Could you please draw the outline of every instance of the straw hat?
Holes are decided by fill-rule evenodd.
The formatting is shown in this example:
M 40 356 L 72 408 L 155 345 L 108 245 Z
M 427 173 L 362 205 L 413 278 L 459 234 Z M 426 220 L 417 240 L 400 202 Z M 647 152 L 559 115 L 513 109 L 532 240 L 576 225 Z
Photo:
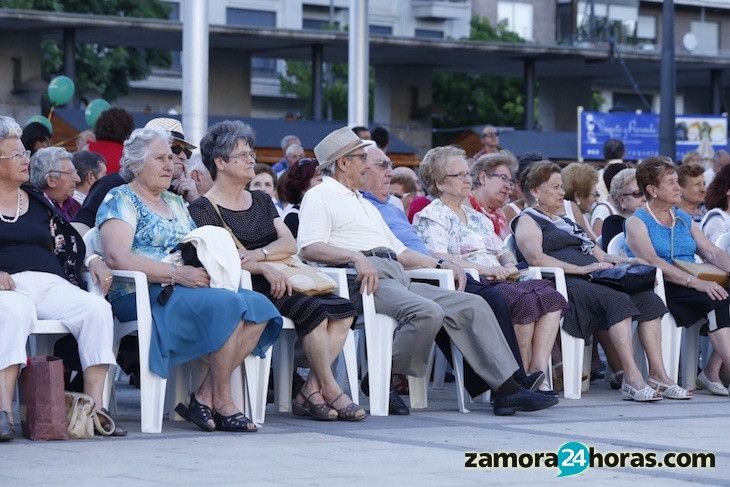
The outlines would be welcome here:
M 155 118 L 148 121 L 144 128 L 158 128 L 170 131 L 173 138 L 185 144 L 190 149 L 196 149 L 196 146 L 185 140 L 182 125 L 180 121 L 172 118 Z
M 328 134 L 314 149 L 315 155 L 321 167 L 325 167 L 333 163 L 341 157 L 357 149 L 369 146 L 371 142 L 361 139 L 348 127 L 342 127 Z

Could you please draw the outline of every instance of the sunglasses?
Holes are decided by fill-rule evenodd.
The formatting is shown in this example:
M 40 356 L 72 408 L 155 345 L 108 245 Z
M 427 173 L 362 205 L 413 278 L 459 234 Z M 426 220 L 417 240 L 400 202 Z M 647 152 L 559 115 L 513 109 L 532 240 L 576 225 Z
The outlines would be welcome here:
M 185 147 L 178 145 L 174 145 L 170 147 L 173 154 L 178 155 L 183 151 L 188 159 L 192 156 L 192 151 L 186 147 Z
M 634 191 L 636 192 L 623 193 L 623 196 L 631 196 L 638 199 L 644 197 L 644 193 L 641 191 Z

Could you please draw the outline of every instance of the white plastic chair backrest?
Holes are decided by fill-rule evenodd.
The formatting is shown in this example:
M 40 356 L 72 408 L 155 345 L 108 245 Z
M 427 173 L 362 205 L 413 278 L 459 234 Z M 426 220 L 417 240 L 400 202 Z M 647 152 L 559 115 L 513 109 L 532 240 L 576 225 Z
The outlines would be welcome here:
M 715 243 L 715 245 L 727 253 L 730 251 L 730 232 L 726 233 L 724 233 L 720 235 L 717 239 Z
M 83 239 L 86 249 L 86 256 L 93 254 L 104 255 L 103 250 L 101 245 L 100 236 L 97 227 L 93 227 L 83 235 Z
M 516 242 L 513 234 L 510 234 L 505 240 L 505 244 L 509 250 L 513 252 L 514 253 L 516 253 Z
M 607 253 L 611 255 L 626 255 L 625 250 L 624 252 L 625 235 L 623 231 L 612 238 L 607 247 Z

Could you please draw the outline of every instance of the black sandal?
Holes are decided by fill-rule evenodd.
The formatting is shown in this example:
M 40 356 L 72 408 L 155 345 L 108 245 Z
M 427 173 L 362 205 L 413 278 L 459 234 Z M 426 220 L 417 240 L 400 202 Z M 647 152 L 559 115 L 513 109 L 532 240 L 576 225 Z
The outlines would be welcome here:
M 210 426 L 209 421 L 214 420 L 213 412 L 211 408 L 198 402 L 195 397 L 194 393 L 190 393 L 190 397 L 189 406 L 179 402 L 174 411 L 186 420 L 195 424 L 202 430 L 206 432 L 210 432 L 214 431 L 214 428 Z
M 254 422 L 247 418 L 243 413 L 239 412 L 229 416 L 224 416 L 216 412 L 213 417 L 217 430 L 228 432 L 257 432 L 257 428 Z M 249 427 L 253 424 L 253 428 Z
M 334 405 L 345 393 L 343 392 L 328 405 L 338 413 L 337 419 L 343 421 L 360 421 L 366 418 L 367 414 L 363 408 L 351 401 L 350 403 L 340 409 L 336 409 Z
M 325 402 L 317 404 L 312 403 L 310 399 L 314 394 L 321 394 L 321 390 L 318 390 L 305 397 L 301 392 L 297 395 L 304 400 L 303 404 L 298 403 L 295 398 L 292 402 L 292 413 L 297 416 L 308 417 L 321 421 L 334 421 L 339 418 L 331 412 L 336 411 Z

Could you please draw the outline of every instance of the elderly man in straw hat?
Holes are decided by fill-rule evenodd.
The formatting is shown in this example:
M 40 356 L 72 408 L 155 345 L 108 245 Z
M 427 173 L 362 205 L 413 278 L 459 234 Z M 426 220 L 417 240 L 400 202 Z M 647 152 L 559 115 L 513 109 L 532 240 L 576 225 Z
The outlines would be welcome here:
M 411 282 L 404 272 L 404 268 L 446 268 L 452 265 L 407 249 L 390 230 L 377 209 L 360 194 L 365 168 L 366 153 L 364 148 L 371 142 L 361 140 L 345 126 L 329 134 L 314 149 L 324 177 L 323 182 L 307 191 L 301 204 L 298 246 L 303 259 L 331 265 L 351 265 L 357 272 L 356 282 L 360 282 L 360 291 L 374 294 L 376 311 L 394 318 L 400 324 L 394 335 L 392 372 L 422 377 L 427 373 L 430 351 L 437 332 L 443 327 L 476 373 L 488 383 L 495 394 L 494 413 L 501 415 L 512 414 L 516 411 L 534 411 L 557 404 L 557 399 L 522 388 L 513 377 L 518 367 L 492 311 L 480 297 L 457 291 L 448 291 L 427 284 Z M 389 407 L 391 414 L 408 414 L 408 409 L 400 397 L 391 389 Z M 463 272 L 458 272 L 459 288 L 464 289 Z

